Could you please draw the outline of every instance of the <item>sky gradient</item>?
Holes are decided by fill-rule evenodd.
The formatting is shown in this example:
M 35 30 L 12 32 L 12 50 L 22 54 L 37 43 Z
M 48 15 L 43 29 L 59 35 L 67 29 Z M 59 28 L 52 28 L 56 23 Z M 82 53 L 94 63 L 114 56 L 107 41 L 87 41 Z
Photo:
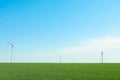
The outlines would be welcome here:
M 62 62 L 100 62 L 100 52 L 104 50 L 105 58 L 105 62 L 120 62 L 120 9 L 120 1 L 118 0 L 0 0 L 0 62 L 9 62 L 10 60 L 10 52 L 11 48 L 7 41 L 9 41 L 15 45 L 14 50 L 14 62 L 59 62 L 59 54 L 63 55 L 62 56 Z

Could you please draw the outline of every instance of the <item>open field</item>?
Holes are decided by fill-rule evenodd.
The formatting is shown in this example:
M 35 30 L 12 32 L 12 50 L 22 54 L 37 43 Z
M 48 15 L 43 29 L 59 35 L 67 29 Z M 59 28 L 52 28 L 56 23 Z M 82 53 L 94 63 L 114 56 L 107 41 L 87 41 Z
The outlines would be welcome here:
M 75 64 L 77 63 L 71 64 L 73 63 L 69 64 L 55 64 L 57 63 L 52 64 L 48 63 L 50 64 L 45 63 L 47 64 L 41 63 L 11 63 L 13 64 L 5 63 L 1 63 L 0 66 L 0 80 L 120 80 L 120 64 Z

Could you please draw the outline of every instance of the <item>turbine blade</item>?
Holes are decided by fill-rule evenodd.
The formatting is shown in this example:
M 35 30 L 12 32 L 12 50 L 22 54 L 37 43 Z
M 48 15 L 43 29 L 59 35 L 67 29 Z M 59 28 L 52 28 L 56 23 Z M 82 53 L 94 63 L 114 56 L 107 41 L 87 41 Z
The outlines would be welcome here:
M 9 44 L 13 47 L 14 47 L 14 45 L 8 41 Z

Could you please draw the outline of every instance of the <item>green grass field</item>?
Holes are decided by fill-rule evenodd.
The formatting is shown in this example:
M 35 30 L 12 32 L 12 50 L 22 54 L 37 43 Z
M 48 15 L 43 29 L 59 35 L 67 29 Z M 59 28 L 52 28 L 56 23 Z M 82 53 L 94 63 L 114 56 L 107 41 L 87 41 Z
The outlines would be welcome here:
M 10 64 L 6 63 L 1 63 L 0 66 L 0 80 L 120 80 L 120 64 L 71 64 L 73 63 L 69 64 L 48 64 L 46 63 L 47 64 L 40 63 L 42 64 L 38 63 L 14 63 Z

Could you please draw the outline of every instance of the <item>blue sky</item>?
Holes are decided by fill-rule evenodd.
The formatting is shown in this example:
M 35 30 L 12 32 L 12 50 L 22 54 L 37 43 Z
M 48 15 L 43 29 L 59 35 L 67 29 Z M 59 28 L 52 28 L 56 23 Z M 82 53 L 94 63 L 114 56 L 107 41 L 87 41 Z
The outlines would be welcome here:
M 107 53 L 106 56 L 106 62 L 120 62 L 120 58 L 119 49 L 120 31 L 120 22 L 119 24 L 120 18 L 120 4 L 119 6 L 120 2 L 119 0 L 0 0 L 0 54 L 0 61 L 3 62 L 9 62 L 10 58 L 10 49 L 11 51 L 9 44 L 6 42 L 8 41 L 12 42 L 15 46 L 14 51 L 14 62 L 58 62 L 59 60 L 59 54 L 61 54 L 63 58 L 63 62 L 99 62 L 99 54 L 101 50 L 103 50 Z M 95 48 L 96 47 L 101 48 L 99 50 Z M 118 55 L 116 56 L 113 59 L 113 55 Z M 91 47 L 93 47 L 94 48 L 88 49 Z M 105 47 L 109 47 L 109 51 L 108 48 Z M 100 46 L 102 47 L 97 47 Z

